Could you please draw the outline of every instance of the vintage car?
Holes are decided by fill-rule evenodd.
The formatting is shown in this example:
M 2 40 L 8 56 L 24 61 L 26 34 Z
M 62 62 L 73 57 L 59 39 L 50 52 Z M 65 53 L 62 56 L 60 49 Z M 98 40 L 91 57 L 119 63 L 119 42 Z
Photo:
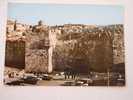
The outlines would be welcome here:
M 51 76 L 47 74 L 43 74 L 38 77 L 43 79 L 41 80 L 52 80 L 53 79 L 52 76 Z
M 75 82 L 73 81 L 68 81 L 64 82 L 63 86 L 75 86 Z
M 22 81 L 23 79 L 23 83 L 28 84 L 36 84 L 38 80 L 36 77 L 30 76 L 28 76 L 21 79 Z
M 93 83 L 93 80 L 88 78 L 82 78 L 80 79 L 79 79 L 75 81 L 77 87 L 78 86 L 88 86 Z
M 20 85 L 24 82 L 21 80 L 15 80 L 13 81 L 11 81 L 4 84 L 8 85 Z

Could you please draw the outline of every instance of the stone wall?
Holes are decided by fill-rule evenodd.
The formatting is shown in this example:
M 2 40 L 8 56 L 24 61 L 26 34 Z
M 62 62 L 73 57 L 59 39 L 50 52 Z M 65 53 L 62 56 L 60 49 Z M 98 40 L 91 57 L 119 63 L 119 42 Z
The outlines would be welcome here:
M 105 72 L 109 69 L 119 70 L 119 66 L 124 72 L 125 65 L 124 67 L 125 60 L 124 62 L 124 32 L 123 25 L 118 25 L 100 26 L 88 25 L 90 26 L 84 25 L 71 25 L 57 26 L 49 27 L 45 25 L 34 25 L 36 26 L 32 26 L 32 29 L 25 31 L 25 38 L 24 42 L 20 41 L 16 38 L 12 41 L 7 41 L 6 46 L 6 62 L 5 60 L 6 65 L 13 66 L 23 66 L 27 72 L 48 72 L 50 66 L 50 70 L 52 71 L 53 69 L 59 71 L 63 71 L 65 67 L 72 67 L 76 69 L 78 69 L 82 72 L 87 72 L 87 74 L 90 70 L 92 71 Z M 24 36 L 19 36 L 19 38 L 23 37 Z
M 48 68 L 48 53 L 49 45 L 48 36 L 48 32 L 46 30 L 38 31 L 35 30 L 34 32 L 30 31 L 27 33 L 26 34 L 26 46 L 25 61 L 26 66 L 25 68 L 26 72 L 47 72 Z
M 14 67 L 20 68 L 24 68 L 25 66 L 25 41 L 21 40 L 16 40 L 10 41 L 12 40 L 7 40 L 6 42 L 6 46 L 5 61 L 5 66 Z
M 114 61 L 114 64 L 124 63 L 125 61 L 125 51 L 124 47 L 125 49 L 124 42 L 124 29 L 123 25 L 119 25 L 119 26 L 114 27 L 114 31 L 113 44 L 113 55 L 114 59 L 113 57 Z
M 108 33 L 109 30 L 104 27 L 95 27 L 91 29 L 87 30 L 89 31 L 80 30 L 83 32 L 76 33 L 74 32 L 61 34 L 61 35 L 57 37 L 60 37 L 60 40 L 57 41 L 56 47 L 54 51 L 53 64 L 54 68 L 57 70 L 62 70 L 66 67 L 72 67 L 76 69 L 80 70 L 80 72 L 87 73 L 90 71 L 107 72 L 108 68 L 111 68 L 113 65 L 113 59 L 112 36 L 111 37 Z
M 125 73 L 125 52 L 124 37 L 124 26 L 122 25 L 116 25 L 118 26 L 114 26 L 114 30 L 113 45 L 113 65 L 114 63 L 112 70 L 113 71 L 119 72 L 123 74 Z

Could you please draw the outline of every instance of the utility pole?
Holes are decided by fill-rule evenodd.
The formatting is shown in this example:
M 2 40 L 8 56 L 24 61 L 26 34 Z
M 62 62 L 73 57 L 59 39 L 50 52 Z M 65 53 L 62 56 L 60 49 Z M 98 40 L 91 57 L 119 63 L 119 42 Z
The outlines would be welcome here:
M 108 77 L 107 82 L 107 86 L 110 86 L 110 77 L 109 66 L 107 69 L 107 75 Z

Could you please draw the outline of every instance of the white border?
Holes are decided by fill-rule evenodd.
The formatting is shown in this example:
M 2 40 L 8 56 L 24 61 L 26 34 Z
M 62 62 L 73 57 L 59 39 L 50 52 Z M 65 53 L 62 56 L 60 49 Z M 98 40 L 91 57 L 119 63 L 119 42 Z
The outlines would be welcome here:
M 9 1 L 4 0 L 0 0 L 0 82 L 2 82 L 3 75 L 5 48 L 5 30 L 7 14 L 6 12 L 7 8 L 7 2 L 26 3 L 48 3 L 75 4 L 90 4 L 107 5 L 105 4 L 112 5 L 121 5 L 125 6 L 125 32 L 126 60 L 126 80 L 127 82 L 126 87 L 90 87 L 86 88 L 80 87 L 45 87 L 41 86 L 37 87 L 3 87 L 1 84 L 0 89 L 0 100 L 25 100 L 23 99 L 30 100 L 48 100 L 46 99 L 55 100 L 90 100 L 88 99 L 95 100 L 132 100 L 133 98 L 133 67 L 133 63 L 132 59 L 133 55 L 133 45 L 132 47 L 133 38 L 132 40 L 133 34 L 133 24 L 132 20 L 133 16 L 132 11 L 133 5 L 132 7 L 133 1 L 131 0 L 44 0 L 7 0 Z

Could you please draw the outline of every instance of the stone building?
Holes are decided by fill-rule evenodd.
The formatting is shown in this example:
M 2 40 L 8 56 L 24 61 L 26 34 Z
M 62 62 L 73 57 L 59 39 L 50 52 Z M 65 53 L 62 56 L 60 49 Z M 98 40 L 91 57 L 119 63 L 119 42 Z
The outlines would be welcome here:
M 52 61 L 51 55 L 52 57 L 51 50 L 51 42 L 49 40 L 49 30 L 48 26 L 42 24 L 42 21 L 39 21 L 37 26 L 36 24 L 33 28 L 33 30 L 28 32 L 26 35 L 26 46 L 25 50 L 26 48 L 25 59 L 25 66 L 26 64 L 25 68 L 26 72 L 46 72 L 51 73 L 52 71 L 52 65 L 50 61 L 50 60 Z
M 7 29 L 7 34 L 13 32 L 14 30 L 14 21 L 10 20 L 7 21 L 6 31 Z

